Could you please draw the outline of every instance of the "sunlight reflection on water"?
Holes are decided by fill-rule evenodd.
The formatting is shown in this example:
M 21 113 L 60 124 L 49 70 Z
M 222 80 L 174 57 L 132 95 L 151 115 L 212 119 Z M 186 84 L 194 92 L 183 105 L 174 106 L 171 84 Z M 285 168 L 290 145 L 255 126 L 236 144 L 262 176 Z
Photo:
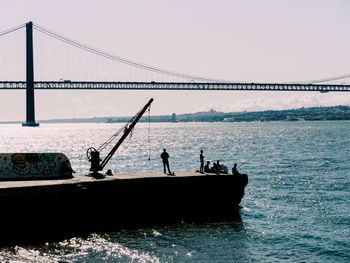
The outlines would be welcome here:
M 151 123 L 150 145 L 148 141 L 148 124 L 138 123 L 131 139 L 126 140 L 106 167 L 118 173 L 162 172 L 160 153 L 164 147 L 169 152 L 171 168 L 176 171 L 194 171 L 199 169 L 199 150 L 203 149 L 206 160 L 214 161 L 219 160 L 230 167 L 236 162 L 241 166 L 240 170 L 249 175 L 249 182 L 242 204 L 241 219 L 233 222 L 215 222 L 203 224 L 184 224 L 143 229 L 127 230 L 114 233 L 95 233 L 86 238 L 77 237 L 58 243 L 35 246 L 9 248 L 0 250 L 0 261 L 25 262 L 176 262 L 273 262 L 277 261 L 312 262 L 349 262 L 350 209 L 348 204 L 350 193 L 350 121 L 335 122 L 282 122 L 260 123 Z M 70 159 L 74 169 L 81 174 L 87 173 L 89 166 L 86 156 L 86 149 L 92 146 L 96 148 L 118 130 L 123 124 L 43 124 L 37 128 L 23 128 L 17 125 L 0 125 L 0 152 L 64 152 Z M 102 158 L 108 153 L 110 148 L 102 152 Z M 148 162 L 149 152 L 152 158 Z

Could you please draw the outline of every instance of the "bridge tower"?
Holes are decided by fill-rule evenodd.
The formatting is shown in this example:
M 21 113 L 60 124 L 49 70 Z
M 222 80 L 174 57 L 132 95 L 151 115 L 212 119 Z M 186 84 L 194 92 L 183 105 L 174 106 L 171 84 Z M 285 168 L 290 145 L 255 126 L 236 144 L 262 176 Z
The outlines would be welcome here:
M 28 126 L 33 127 L 40 126 L 38 125 L 40 124 L 35 122 L 35 115 L 34 92 L 34 73 L 33 50 L 33 26 L 32 22 L 28 22 L 27 24 L 26 22 L 26 122 L 22 123 L 22 126 Z

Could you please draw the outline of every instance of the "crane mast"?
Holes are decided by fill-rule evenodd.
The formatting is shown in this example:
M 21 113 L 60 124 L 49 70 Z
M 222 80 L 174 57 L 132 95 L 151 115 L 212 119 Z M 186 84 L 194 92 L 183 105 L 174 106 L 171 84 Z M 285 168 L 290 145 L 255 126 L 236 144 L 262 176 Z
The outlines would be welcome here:
M 99 173 L 98 172 L 103 170 L 106 165 L 115 153 L 119 147 L 128 136 L 142 116 L 145 112 L 150 106 L 153 101 L 152 97 L 145 106 L 131 119 L 131 123 L 124 126 L 123 134 L 115 145 L 103 160 L 100 157 L 100 151 L 96 150 L 95 148 L 91 147 L 87 150 L 87 156 L 90 162 L 91 162 L 91 166 L 90 170 L 94 176 L 95 175 Z

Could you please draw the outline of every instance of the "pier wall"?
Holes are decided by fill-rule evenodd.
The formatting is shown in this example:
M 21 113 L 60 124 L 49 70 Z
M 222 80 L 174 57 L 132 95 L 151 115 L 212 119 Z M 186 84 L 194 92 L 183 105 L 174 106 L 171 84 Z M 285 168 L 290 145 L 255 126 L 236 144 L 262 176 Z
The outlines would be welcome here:
M 239 204 L 244 194 L 244 188 L 248 181 L 247 175 L 187 175 L 177 176 L 141 176 L 113 177 L 100 180 L 79 176 L 85 179 L 78 179 L 30 182 L 20 182 L 20 187 L 15 181 L 6 187 L 0 183 L 0 204 L 2 215 L 0 222 L 0 242 L 18 242 L 19 239 L 31 242 L 41 238 L 48 239 L 86 233 L 93 231 L 108 231 L 132 227 L 139 227 L 159 224 L 181 222 L 204 221 L 237 213 Z

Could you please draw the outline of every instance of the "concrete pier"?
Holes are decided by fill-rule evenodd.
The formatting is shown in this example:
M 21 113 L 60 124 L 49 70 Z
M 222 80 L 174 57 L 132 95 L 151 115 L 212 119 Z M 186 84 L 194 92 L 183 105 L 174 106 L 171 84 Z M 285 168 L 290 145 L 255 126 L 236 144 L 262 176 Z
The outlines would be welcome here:
M 174 176 L 167 176 L 163 174 L 128 174 L 107 176 L 103 179 L 97 179 L 86 176 L 77 176 L 71 179 L 53 180 L 7 181 L 0 182 L 0 205 L 1 209 L 0 228 L 0 244 L 18 244 L 18 242 L 32 243 L 41 240 L 47 240 L 58 239 L 94 231 L 108 231 L 128 227 L 135 227 L 185 221 L 199 221 L 227 216 L 237 213 L 239 204 L 244 194 L 244 189 L 248 182 L 248 175 L 210 174 L 179 173 Z

